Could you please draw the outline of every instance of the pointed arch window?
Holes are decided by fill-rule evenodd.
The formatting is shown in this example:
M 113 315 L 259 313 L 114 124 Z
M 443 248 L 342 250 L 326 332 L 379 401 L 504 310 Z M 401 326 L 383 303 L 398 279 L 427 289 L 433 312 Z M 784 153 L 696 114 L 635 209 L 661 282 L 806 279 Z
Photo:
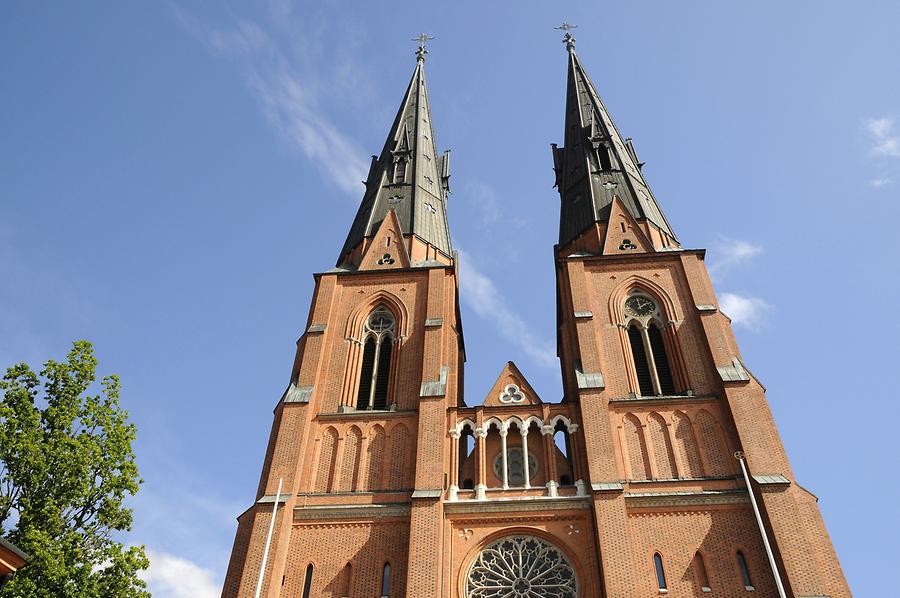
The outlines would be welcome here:
M 385 563 L 383 567 L 382 578 L 381 591 L 380 598 L 389 598 L 390 594 L 391 574 L 391 567 L 390 563 Z
M 341 574 L 341 584 L 342 592 L 339 596 L 345 597 L 349 597 L 352 577 L 352 565 L 348 562 L 344 567 Z
M 635 375 L 640 396 L 676 395 L 676 386 L 664 336 L 665 321 L 661 310 L 654 299 L 642 293 L 632 293 L 625 301 L 624 312 Z
M 357 410 L 385 410 L 388 406 L 389 385 L 394 342 L 396 338 L 396 320 L 390 311 L 381 304 L 370 314 L 366 321 L 363 339 L 363 352 L 356 406 Z
M 711 590 L 704 560 L 702 555 L 699 551 L 695 553 L 693 565 L 697 583 L 700 585 L 702 592 L 710 592 Z
M 667 591 L 667 584 L 664 571 L 662 559 L 661 555 L 659 553 L 655 553 L 653 558 L 657 580 L 658 587 L 660 591 Z
M 738 551 L 736 554 L 737 559 L 745 589 L 750 590 L 754 589 L 753 586 L 747 562 L 742 551 Z
M 302 598 L 310 598 L 311 594 L 311 590 L 313 574 L 313 564 L 310 563 L 306 569 L 304 584 L 303 588 Z

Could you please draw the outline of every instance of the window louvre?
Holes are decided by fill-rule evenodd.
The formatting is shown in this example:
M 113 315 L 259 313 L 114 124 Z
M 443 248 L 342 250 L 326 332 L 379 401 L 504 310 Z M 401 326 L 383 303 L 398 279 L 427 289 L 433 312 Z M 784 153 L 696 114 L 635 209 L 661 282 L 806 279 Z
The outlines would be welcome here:
M 648 327 L 648 334 L 656 368 L 658 378 L 661 389 L 662 395 L 674 395 L 676 391 L 662 333 L 659 327 L 654 323 Z
M 375 388 L 373 405 L 373 409 L 379 410 L 383 410 L 387 408 L 387 399 L 391 357 L 392 349 L 392 338 L 386 337 L 382 340 L 379 353 L 378 366 L 375 384 Z
M 655 394 L 653 386 L 648 362 L 640 329 L 635 325 L 628 327 L 628 334 L 635 366 L 635 371 L 638 379 L 640 394 L 644 396 L 651 396 Z
M 360 378 L 358 395 L 357 400 L 357 409 L 367 409 L 371 390 L 373 370 L 374 370 L 376 342 L 374 338 L 368 338 L 365 343 Z

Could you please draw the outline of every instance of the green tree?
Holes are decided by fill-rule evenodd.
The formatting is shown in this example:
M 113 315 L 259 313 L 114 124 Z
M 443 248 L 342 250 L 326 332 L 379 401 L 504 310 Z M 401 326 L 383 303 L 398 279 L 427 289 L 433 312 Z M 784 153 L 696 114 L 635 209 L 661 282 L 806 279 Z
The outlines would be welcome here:
M 29 555 L 31 562 L 0 593 L 4 597 L 150 597 L 137 573 L 150 565 L 143 547 L 128 547 L 112 539 L 115 533 L 131 529 L 132 511 L 121 504 L 126 497 L 136 493 L 141 483 L 132 446 L 137 430 L 119 404 L 120 385 L 117 375 L 104 377 L 97 388 L 96 362 L 90 342 L 76 341 L 65 362 L 48 361 L 38 376 L 24 363 L 8 368 L 0 386 L 0 532 Z

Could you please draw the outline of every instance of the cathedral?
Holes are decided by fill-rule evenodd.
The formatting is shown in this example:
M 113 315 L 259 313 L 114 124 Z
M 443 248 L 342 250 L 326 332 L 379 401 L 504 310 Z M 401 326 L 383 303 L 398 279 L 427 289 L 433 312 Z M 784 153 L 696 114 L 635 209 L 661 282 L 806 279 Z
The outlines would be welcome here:
M 451 155 L 438 153 L 425 77 L 426 37 L 421 35 L 415 68 L 380 155 L 373 156 L 361 203 L 333 269 L 314 274 L 315 290 L 286 391 L 277 404 L 255 502 L 240 516 L 222 597 L 542 598 L 684 596 L 834 598 L 851 595 L 813 494 L 796 482 L 761 385 L 742 359 L 729 319 L 719 308 L 701 250 L 683 247 L 645 178 L 631 140 L 621 136 L 577 54 L 566 23 L 567 80 L 563 146 L 551 146 L 560 205 L 558 242 L 555 246 L 557 347 L 563 395 L 560 403 L 543 402 L 518 366 L 508 361 L 492 386 L 463 401 L 465 350 L 459 304 L 458 258 L 452 247 L 447 210 Z

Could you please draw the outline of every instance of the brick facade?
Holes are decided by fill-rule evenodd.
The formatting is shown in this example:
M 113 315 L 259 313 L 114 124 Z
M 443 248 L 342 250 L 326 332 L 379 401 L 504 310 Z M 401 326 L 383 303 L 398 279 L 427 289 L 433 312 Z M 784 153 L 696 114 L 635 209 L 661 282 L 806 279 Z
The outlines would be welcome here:
M 345 253 L 345 266 L 318 275 L 306 331 L 300 338 L 290 386 L 278 404 L 255 503 L 241 515 L 222 597 L 254 596 L 279 481 L 283 488 L 264 576 L 263 597 L 381 596 L 385 565 L 390 565 L 390 596 L 466 598 L 470 568 L 487 545 L 506 537 L 525 537 L 552 547 L 572 566 L 580 596 L 777 596 L 775 584 L 735 451 L 742 450 L 788 596 L 851 596 L 813 496 L 795 482 L 761 385 L 744 366 L 727 316 L 721 312 L 705 266 L 703 250 L 683 250 L 659 221 L 638 216 L 616 195 L 605 220 L 597 221 L 555 249 L 563 402 L 543 403 L 514 364 L 507 364 L 481 404 L 468 407 L 462 398 L 464 352 L 459 315 L 456 259 L 404 230 L 391 209 L 374 233 Z M 387 389 L 384 409 L 365 409 L 367 375 Z M 390 313 L 390 336 L 379 336 L 368 318 L 378 308 Z M 652 316 L 630 316 L 624 305 L 637 295 L 654 307 Z M 367 341 L 388 338 L 390 359 L 379 357 L 376 370 Z M 642 392 L 641 384 L 669 382 L 676 392 Z M 662 593 L 654 556 L 663 564 L 666 591 Z M 646 344 L 635 344 L 639 317 Z

